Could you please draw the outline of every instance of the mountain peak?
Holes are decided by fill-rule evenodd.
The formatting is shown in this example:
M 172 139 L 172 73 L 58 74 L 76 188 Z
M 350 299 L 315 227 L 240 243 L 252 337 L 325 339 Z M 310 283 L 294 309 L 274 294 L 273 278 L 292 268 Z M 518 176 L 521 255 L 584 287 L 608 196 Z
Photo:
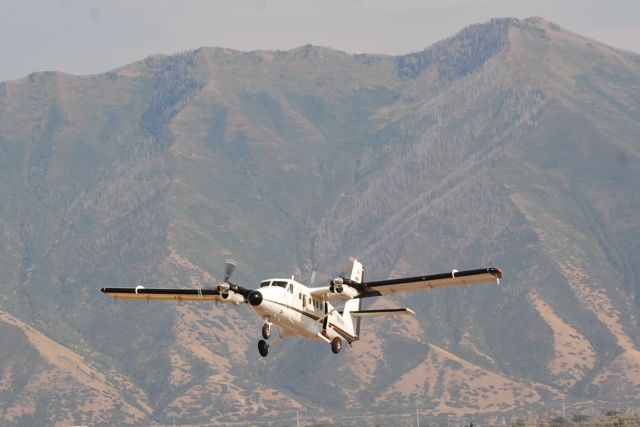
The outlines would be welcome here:
M 396 58 L 397 73 L 399 77 L 415 79 L 432 66 L 436 66 L 440 78 L 449 79 L 459 78 L 471 73 L 485 63 L 488 59 L 505 50 L 508 45 L 508 31 L 509 27 L 520 22 L 515 18 L 497 18 L 485 23 L 471 25 L 466 27 L 454 36 L 438 42 L 422 51 L 416 53 L 400 56 Z

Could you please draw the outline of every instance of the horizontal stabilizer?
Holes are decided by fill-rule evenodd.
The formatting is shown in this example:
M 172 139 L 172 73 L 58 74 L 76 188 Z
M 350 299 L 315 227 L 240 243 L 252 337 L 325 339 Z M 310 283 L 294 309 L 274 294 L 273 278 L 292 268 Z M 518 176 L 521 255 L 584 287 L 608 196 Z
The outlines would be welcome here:
M 381 309 L 352 311 L 349 314 L 355 317 L 372 317 L 379 316 L 402 315 L 415 315 L 416 313 L 412 310 L 408 308 L 398 308 L 394 309 Z

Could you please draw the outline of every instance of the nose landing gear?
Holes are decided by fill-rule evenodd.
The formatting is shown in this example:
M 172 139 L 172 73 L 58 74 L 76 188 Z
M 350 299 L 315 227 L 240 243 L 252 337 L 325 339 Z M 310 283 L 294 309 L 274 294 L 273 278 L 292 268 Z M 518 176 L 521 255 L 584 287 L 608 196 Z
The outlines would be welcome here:
M 267 340 L 270 338 L 271 334 L 271 324 L 269 323 L 265 323 L 262 328 L 262 335 L 265 340 Z
M 258 347 L 259 353 L 262 357 L 266 357 L 268 355 L 269 345 L 265 340 L 260 340 L 258 343 Z
M 272 334 L 272 326 L 271 322 L 267 319 L 265 319 L 265 323 L 263 324 L 261 332 L 264 339 L 258 342 L 258 347 L 259 353 L 262 357 L 266 357 L 268 355 L 270 344 L 265 340 L 269 340 Z M 271 344 L 272 345 L 279 341 L 280 337 L 276 337 Z

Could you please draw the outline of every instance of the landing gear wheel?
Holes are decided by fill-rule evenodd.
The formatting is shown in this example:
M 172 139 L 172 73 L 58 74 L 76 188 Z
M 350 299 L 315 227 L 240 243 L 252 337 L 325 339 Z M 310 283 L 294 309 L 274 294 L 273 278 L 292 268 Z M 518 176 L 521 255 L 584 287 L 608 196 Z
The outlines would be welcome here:
M 266 357 L 268 354 L 269 346 L 267 342 L 263 340 L 260 340 L 258 343 L 258 349 L 261 356 Z
M 331 344 L 332 353 L 337 354 L 341 351 L 342 345 L 342 341 L 339 337 L 335 337 L 332 341 Z
M 267 323 L 265 323 L 262 328 L 262 335 L 265 340 L 267 340 L 270 338 L 271 334 L 271 325 Z

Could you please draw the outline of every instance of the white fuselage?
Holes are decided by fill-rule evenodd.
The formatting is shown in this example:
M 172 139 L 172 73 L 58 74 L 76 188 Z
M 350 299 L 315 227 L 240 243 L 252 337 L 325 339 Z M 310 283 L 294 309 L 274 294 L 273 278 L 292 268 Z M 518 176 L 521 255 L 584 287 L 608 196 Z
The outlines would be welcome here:
M 262 281 L 258 289 L 251 290 L 229 281 L 236 264 L 229 259 L 225 264 L 224 282 L 215 288 L 209 287 L 195 289 L 173 288 L 146 288 L 142 286 L 119 288 L 101 288 L 102 292 L 115 298 L 133 300 L 213 301 L 237 305 L 248 304 L 264 322 L 262 326 L 262 339 L 257 342 L 259 354 L 264 357 L 268 355 L 270 347 L 281 338 L 296 336 L 328 342 L 334 354 L 340 353 L 344 340 L 351 343 L 359 339 L 361 319 L 381 316 L 416 315 L 410 308 L 397 308 L 362 310 L 362 298 L 386 296 L 397 293 L 480 283 L 502 279 L 502 272 L 494 267 L 462 271 L 454 270 L 447 273 L 368 282 L 363 282 L 364 266 L 355 258 L 350 258 L 348 263 L 328 285 L 310 288 L 294 280 L 293 276 L 289 279 L 270 279 Z M 272 324 L 278 325 L 278 336 L 272 339 Z M 339 310 L 328 301 L 345 302 Z
M 266 323 L 272 323 L 280 326 L 280 337 L 297 336 L 329 342 L 334 338 L 338 337 L 350 343 L 358 339 L 357 335 L 352 322 L 346 322 L 342 315 L 327 300 L 311 297 L 310 288 L 292 279 L 270 279 L 262 282 L 260 288 L 250 294 L 249 303 L 258 316 L 264 319 Z

